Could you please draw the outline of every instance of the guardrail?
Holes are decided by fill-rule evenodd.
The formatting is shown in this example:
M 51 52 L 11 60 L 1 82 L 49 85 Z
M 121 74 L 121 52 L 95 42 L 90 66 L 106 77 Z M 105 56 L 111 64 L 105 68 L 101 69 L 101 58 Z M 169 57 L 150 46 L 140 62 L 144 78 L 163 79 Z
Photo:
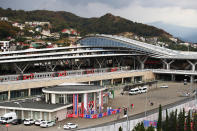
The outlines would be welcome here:
M 14 75 L 10 75 L 0 76 L 0 82 L 16 81 L 23 80 L 31 80 L 36 79 L 51 78 L 58 77 L 75 76 L 79 75 L 96 74 L 110 72 L 114 72 L 130 70 L 130 68 L 128 67 L 113 67 L 111 68 L 105 68 L 93 69 L 77 70 L 72 70 L 66 71 L 66 70 L 64 71 L 52 72 L 34 73 L 22 74 Z
M 168 74 L 178 74 L 191 75 L 197 75 L 197 71 L 187 70 L 180 70 L 166 69 L 149 69 L 151 70 L 155 73 L 159 73 Z

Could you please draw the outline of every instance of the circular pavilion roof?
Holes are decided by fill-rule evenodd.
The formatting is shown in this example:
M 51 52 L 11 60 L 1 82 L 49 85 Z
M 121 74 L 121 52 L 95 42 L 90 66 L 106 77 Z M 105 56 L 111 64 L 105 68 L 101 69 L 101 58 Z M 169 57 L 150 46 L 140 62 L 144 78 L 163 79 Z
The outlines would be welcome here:
M 102 86 L 88 85 L 57 85 L 59 86 L 55 86 L 42 89 L 43 92 L 46 93 L 61 94 L 75 94 L 90 93 L 97 92 L 105 90 L 106 88 Z

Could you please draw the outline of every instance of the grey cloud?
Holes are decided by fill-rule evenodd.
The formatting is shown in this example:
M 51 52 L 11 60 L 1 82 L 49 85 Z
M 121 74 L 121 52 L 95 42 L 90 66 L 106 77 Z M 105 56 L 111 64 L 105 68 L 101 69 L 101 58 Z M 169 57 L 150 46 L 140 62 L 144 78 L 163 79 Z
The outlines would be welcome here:
M 80 5 L 78 4 L 82 5 L 80 4 L 84 5 L 87 5 L 89 3 L 100 3 L 110 6 L 108 7 L 116 8 L 120 8 L 128 6 L 133 0 L 68 0 L 64 2 L 67 2 L 73 5 Z M 65 0 L 61 0 L 62 2 Z
M 158 8 L 169 7 L 177 7 L 189 9 L 197 9 L 197 1 L 195 0 L 135 0 L 135 2 L 142 6 L 147 7 L 154 7 Z
M 44 8 L 48 6 L 46 5 L 51 5 L 56 4 L 54 5 L 53 9 L 58 10 L 59 6 L 55 7 L 57 5 L 59 5 L 64 6 L 62 5 L 69 6 L 67 5 L 74 6 L 86 6 L 90 3 L 100 3 L 108 6 L 112 8 L 122 8 L 127 6 L 133 1 L 131 0 L 0 0 L 0 6 L 4 8 L 22 9 L 29 10 L 39 9 L 43 9 Z

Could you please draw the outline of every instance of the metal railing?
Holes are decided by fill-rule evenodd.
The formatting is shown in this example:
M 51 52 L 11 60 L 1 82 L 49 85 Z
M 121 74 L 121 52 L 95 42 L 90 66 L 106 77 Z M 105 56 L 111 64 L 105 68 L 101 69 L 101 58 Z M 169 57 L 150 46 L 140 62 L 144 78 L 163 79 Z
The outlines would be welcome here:
M 24 74 L 12 75 L 8 75 L 0 76 L 0 82 L 16 81 L 23 80 L 31 80 L 35 79 L 52 78 L 72 76 L 87 75 L 93 74 L 93 75 L 101 73 L 113 72 L 117 72 L 129 70 L 131 69 L 127 66 L 125 67 L 120 67 L 104 68 L 93 69 L 77 70 L 61 71 L 53 72 L 49 72 L 35 73 L 37 72 L 33 73 Z

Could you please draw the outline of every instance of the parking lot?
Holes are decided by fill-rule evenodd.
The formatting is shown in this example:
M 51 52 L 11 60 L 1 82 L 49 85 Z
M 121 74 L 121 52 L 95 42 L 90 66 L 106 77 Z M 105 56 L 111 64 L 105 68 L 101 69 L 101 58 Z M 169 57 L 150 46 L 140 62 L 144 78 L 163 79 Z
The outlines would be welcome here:
M 131 104 L 135 105 L 133 109 L 130 108 L 128 113 L 131 115 L 135 114 L 158 107 L 160 103 L 162 105 L 172 103 L 185 98 L 186 97 L 180 97 L 180 92 L 186 92 L 190 90 L 190 84 L 186 85 L 182 83 L 168 82 L 160 82 L 160 83 L 153 85 L 148 91 L 148 93 L 144 93 L 136 95 L 129 95 L 127 94 L 121 95 L 121 91 L 123 90 L 119 89 L 121 88 L 115 89 L 115 98 L 109 101 L 109 105 L 113 108 L 123 107 L 127 107 L 131 105 Z M 113 115 L 102 118 L 96 119 L 75 118 L 69 118 L 63 121 L 57 123 L 55 126 L 47 128 L 42 128 L 38 126 L 33 125 L 31 126 L 24 126 L 23 124 L 19 125 L 11 125 L 8 127 L 8 131 L 54 131 L 59 130 L 59 131 L 63 130 L 63 125 L 68 122 L 78 123 L 79 127 L 79 128 L 83 128 L 100 124 L 115 120 L 116 120 L 123 117 L 123 112 L 121 112 L 121 113 L 117 115 Z M 0 126 L 0 131 L 7 131 L 7 129 L 4 124 Z M 163 85 L 168 85 L 168 88 L 161 88 L 159 87 Z M 193 85 L 194 88 L 197 85 Z M 153 105 L 150 104 L 152 101 Z M 146 100 L 147 97 L 147 102 Z

